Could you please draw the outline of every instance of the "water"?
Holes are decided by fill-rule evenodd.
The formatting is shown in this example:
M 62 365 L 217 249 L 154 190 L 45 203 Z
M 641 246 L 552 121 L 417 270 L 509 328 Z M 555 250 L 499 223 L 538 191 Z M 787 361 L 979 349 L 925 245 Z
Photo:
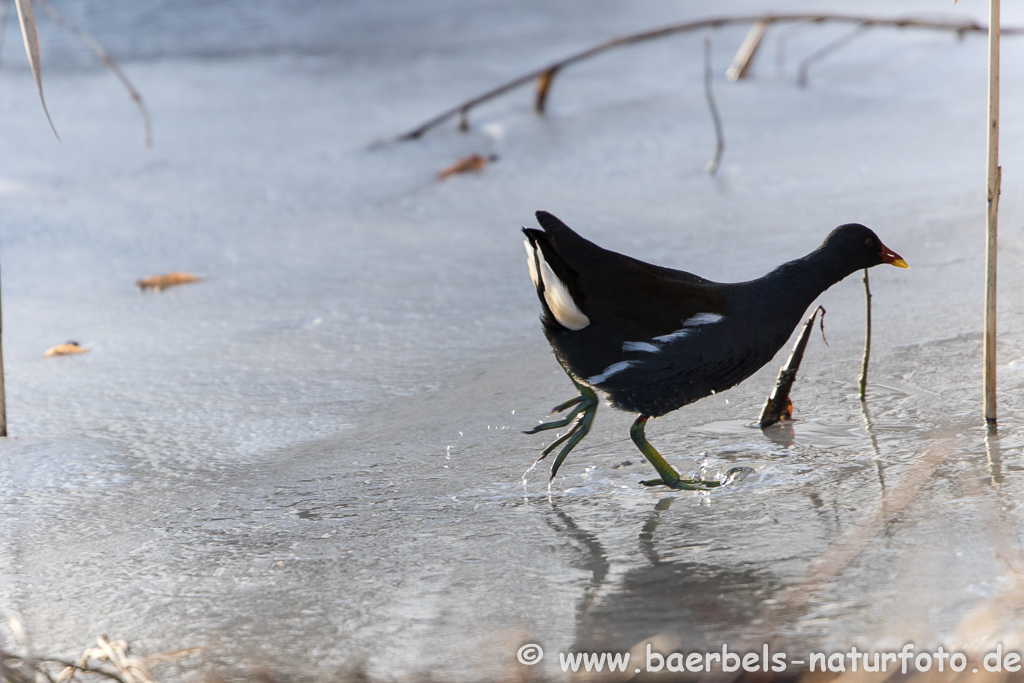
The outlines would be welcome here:
M 145 153 L 140 126 L 124 93 L 67 36 L 44 29 L 47 102 L 64 142 L 54 142 L 13 44 L 4 55 L 0 195 L 8 402 L 12 436 L 0 449 L 0 503 L 3 507 L 0 612 L 22 619 L 37 651 L 75 656 L 99 634 L 127 638 L 147 655 L 200 646 L 199 655 L 154 667 L 162 680 L 267 669 L 310 681 L 360 669 L 381 680 L 427 674 L 464 681 L 522 673 L 514 653 L 525 642 L 544 645 L 543 673 L 558 675 L 556 653 L 574 648 L 625 651 L 657 635 L 659 646 L 688 650 L 766 640 L 793 651 L 940 644 L 981 652 L 998 639 L 1011 648 L 1020 626 L 1019 568 L 1022 358 L 1022 186 L 1012 169 L 1021 156 L 1021 43 L 1005 43 L 1000 350 L 1002 430 L 990 440 L 979 426 L 985 64 L 984 39 L 879 29 L 812 69 L 809 88 L 794 85 L 795 62 L 845 29 L 789 31 L 782 75 L 770 40 L 750 82 L 715 82 L 727 148 L 716 178 L 701 173 L 714 144 L 701 88 L 700 35 L 612 53 L 564 72 L 552 89 L 549 118 L 535 118 L 525 90 L 482 108 L 468 136 L 446 126 L 415 143 L 372 146 L 472 94 L 607 36 L 699 15 L 687 4 L 447 2 L 191 6 L 144 2 L 118 12 L 78 2 L 61 5 L 120 57 L 153 111 L 156 148 Z M 810 250 L 839 222 L 864 221 L 913 266 L 874 270 L 875 338 L 867 413 L 855 397 L 864 309 L 858 277 L 825 294 L 827 345 L 812 339 L 793 395 L 798 419 L 791 432 L 750 429 L 783 358 L 740 387 L 650 423 L 647 436 L 683 472 L 754 469 L 731 487 L 705 495 L 639 488 L 653 473 L 628 441 L 629 416 L 601 407 L 594 428 L 548 488 L 543 466 L 521 478 L 549 437 L 521 434 L 573 391 L 542 340 L 517 228 L 546 208 L 601 245 L 718 280 L 745 280 Z M 205 281 L 155 294 L 135 291 L 136 278 L 177 269 L 198 273 Z M 471 152 L 500 156 L 483 173 L 435 182 L 436 171 Z M 744 33 L 730 29 L 712 33 L 719 73 Z M 80 357 L 43 359 L 43 349 L 72 338 L 92 350 Z M 717 12 L 751 12 L 757 3 L 731 2 Z M 892 14 L 888 3 L 868 3 L 860 11 Z

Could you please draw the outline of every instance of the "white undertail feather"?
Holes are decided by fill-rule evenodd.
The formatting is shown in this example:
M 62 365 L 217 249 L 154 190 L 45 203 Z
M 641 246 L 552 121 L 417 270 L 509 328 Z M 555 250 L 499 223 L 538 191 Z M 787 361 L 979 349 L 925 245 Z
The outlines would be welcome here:
M 598 385 L 605 381 L 612 376 L 636 364 L 638 361 L 620 361 L 609 366 L 600 374 L 586 378 L 586 382 L 591 385 Z
M 555 274 L 544 258 L 540 250 L 534 247 L 536 257 L 540 267 L 540 277 L 544 286 L 543 294 L 548 307 L 559 324 L 571 330 L 580 330 L 590 325 L 590 320 L 579 308 L 573 299 L 565 284 Z
M 527 251 L 529 272 L 530 276 L 535 288 L 539 288 L 539 279 L 535 262 L 536 257 L 533 249 L 528 240 L 524 240 L 524 245 Z

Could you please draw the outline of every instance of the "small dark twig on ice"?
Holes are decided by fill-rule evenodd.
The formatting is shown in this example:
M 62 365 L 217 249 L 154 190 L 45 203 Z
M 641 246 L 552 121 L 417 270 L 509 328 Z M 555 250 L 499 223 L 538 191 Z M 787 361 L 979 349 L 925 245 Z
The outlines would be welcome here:
M 869 284 L 869 279 L 868 270 L 864 269 L 863 281 L 865 289 L 866 303 L 866 320 L 864 349 L 861 373 L 859 379 L 859 397 L 861 401 L 866 401 L 866 389 L 871 347 L 872 317 L 871 301 L 872 297 Z
M 724 140 L 720 116 L 713 96 L 712 87 L 711 44 L 711 40 L 705 36 L 704 42 L 705 72 L 704 76 L 705 94 L 714 124 L 716 137 L 716 147 L 715 154 L 706 165 L 705 170 L 709 175 L 714 175 L 721 160 L 724 149 Z
M 796 343 L 786 363 L 780 371 L 774 390 L 766 401 L 759 418 L 759 426 L 763 429 L 785 419 L 790 419 L 792 415 L 792 402 L 789 395 L 793 385 L 818 312 L 822 313 L 822 331 L 825 312 L 824 307 L 818 306 L 804 323 Z

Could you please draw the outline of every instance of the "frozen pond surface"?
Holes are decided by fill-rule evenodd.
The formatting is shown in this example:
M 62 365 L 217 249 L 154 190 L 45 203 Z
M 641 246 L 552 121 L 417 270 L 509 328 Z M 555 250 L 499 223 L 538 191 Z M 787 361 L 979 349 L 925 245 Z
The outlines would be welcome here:
M 771 35 L 749 82 L 715 84 L 728 146 L 717 178 L 701 172 L 715 142 L 702 91 L 699 33 L 622 50 L 569 69 L 555 82 L 547 119 L 533 117 L 527 89 L 475 111 L 469 135 L 447 126 L 414 143 L 369 146 L 499 82 L 607 37 L 704 14 L 684 2 L 434 2 L 138 4 L 124 11 L 61 3 L 121 59 L 154 113 L 156 148 L 145 153 L 136 114 L 113 78 L 95 68 L 70 37 L 44 29 L 45 89 L 62 144 L 50 135 L 16 44 L 7 42 L 0 79 L 0 227 L 10 438 L 0 446 L 0 613 L 22 619 L 37 651 L 76 655 L 98 634 L 127 638 L 147 655 L 198 646 L 202 653 L 156 670 L 166 680 L 268 668 L 298 679 L 323 679 L 357 667 L 382 680 L 430 673 L 448 680 L 479 680 L 520 671 L 514 652 L 527 641 L 545 646 L 544 672 L 557 675 L 557 651 L 631 648 L 651 637 L 664 652 L 765 642 L 793 651 L 944 646 L 982 653 L 992 643 L 1024 648 L 1021 536 L 1024 525 L 1024 180 L 1024 37 L 1004 41 L 1000 347 L 1001 431 L 987 442 L 980 418 L 986 51 L 983 37 L 877 29 L 811 69 L 809 88 L 795 85 L 796 61 L 849 29 L 813 26 L 787 30 L 783 70 Z M 798 421 L 792 435 L 750 429 L 782 357 L 742 386 L 650 423 L 650 440 L 683 471 L 748 466 L 756 473 L 713 495 L 640 489 L 651 472 L 627 438 L 631 416 L 600 408 L 594 431 L 569 458 L 549 493 L 539 470 L 519 480 L 547 439 L 521 434 L 573 392 L 540 333 L 518 228 L 546 208 L 603 246 L 722 281 L 748 280 L 811 250 L 838 223 L 863 221 L 911 263 L 911 270 L 874 269 L 875 347 L 867 415 L 855 397 L 864 304 L 857 276 L 823 295 L 830 347 L 813 338 L 794 395 Z M 135 278 L 176 269 L 194 271 L 206 280 L 156 294 L 138 293 Z M 500 155 L 483 173 L 435 182 L 437 170 L 472 152 Z M 746 29 L 711 32 L 720 75 Z M 42 358 L 43 349 L 72 338 L 92 350 L 74 358 Z M 848 9 L 848 3 L 781 2 L 773 10 Z M 716 14 L 760 12 L 758 2 L 718 2 Z M 894 16 L 893 3 L 867 2 L 857 11 Z M 933 11 L 934 3 L 903 2 L 899 13 Z M 1005 24 L 1024 25 L 1024 11 L 1006 8 Z M 955 16 L 974 16 L 981 4 L 960 2 Z

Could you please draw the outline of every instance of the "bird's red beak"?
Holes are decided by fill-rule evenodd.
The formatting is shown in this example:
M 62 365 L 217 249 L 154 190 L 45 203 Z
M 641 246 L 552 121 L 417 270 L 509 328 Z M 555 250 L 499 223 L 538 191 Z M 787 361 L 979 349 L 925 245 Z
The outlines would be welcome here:
M 902 268 L 909 268 L 908 263 L 903 258 L 883 244 L 882 247 L 882 257 L 883 263 L 890 264 Z

